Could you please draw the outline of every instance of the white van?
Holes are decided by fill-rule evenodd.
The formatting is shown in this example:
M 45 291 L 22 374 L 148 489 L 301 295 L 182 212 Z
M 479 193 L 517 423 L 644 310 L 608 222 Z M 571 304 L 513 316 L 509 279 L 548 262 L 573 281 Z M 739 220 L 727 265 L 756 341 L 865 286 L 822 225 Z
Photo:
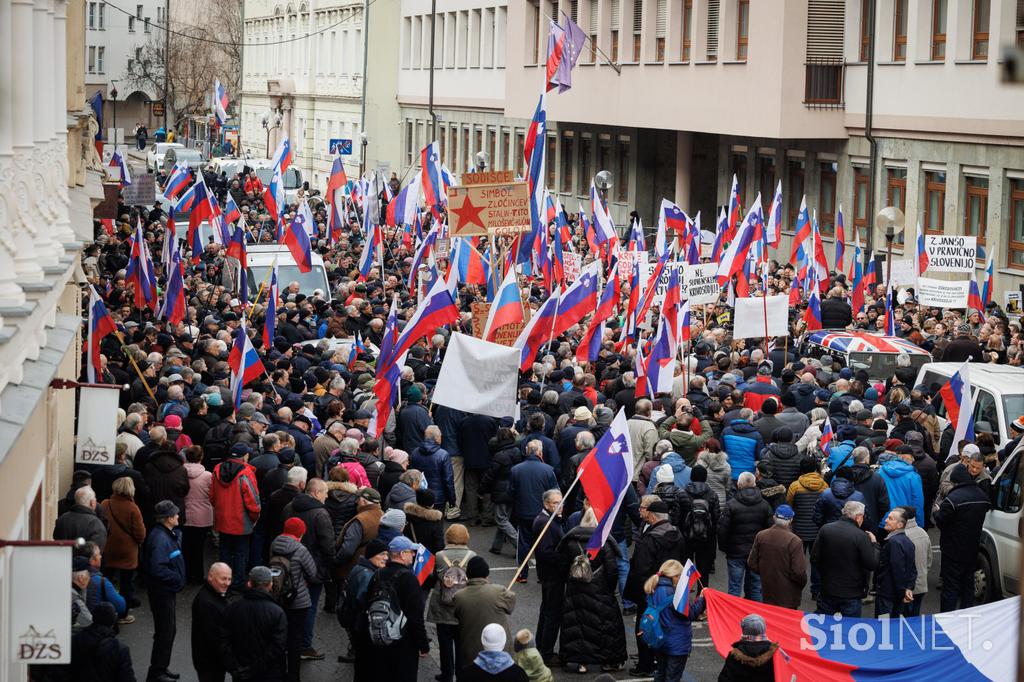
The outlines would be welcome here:
M 188 218 L 187 215 L 183 217 L 175 216 L 175 236 L 179 243 L 186 240 L 188 232 Z M 207 221 L 202 221 L 197 228 L 199 232 L 201 244 L 205 247 L 214 236 L 214 230 L 211 224 Z M 215 239 L 219 244 L 221 239 Z
M 297 194 L 303 183 L 301 171 L 292 164 L 285 173 L 283 178 L 286 201 L 289 203 L 293 203 L 297 202 Z M 249 159 L 248 164 L 254 171 L 261 182 L 265 187 L 269 185 L 273 176 L 273 168 L 271 160 L 261 159 Z
M 249 300 L 253 302 L 262 283 L 266 282 L 269 287 L 269 273 L 276 259 L 278 271 L 278 285 L 281 292 L 293 281 L 299 283 L 299 292 L 311 297 L 316 290 L 321 290 L 324 300 L 331 301 L 331 293 L 326 271 L 322 257 L 316 251 L 311 254 L 312 271 L 304 273 L 300 271 L 293 256 L 286 246 L 277 244 L 267 245 L 248 245 L 247 250 L 249 265 L 248 278 Z
M 1024 413 L 1024 368 L 1005 365 L 982 363 L 971 363 L 969 374 L 971 383 L 975 390 L 975 433 L 991 433 L 998 447 L 1002 449 L 1012 438 L 1008 424 Z M 921 365 L 915 385 L 924 385 L 930 389 L 935 385 L 941 386 L 947 383 L 952 375 L 961 367 L 962 363 L 937 362 Z M 937 410 L 939 418 L 945 420 L 945 406 L 940 404 Z

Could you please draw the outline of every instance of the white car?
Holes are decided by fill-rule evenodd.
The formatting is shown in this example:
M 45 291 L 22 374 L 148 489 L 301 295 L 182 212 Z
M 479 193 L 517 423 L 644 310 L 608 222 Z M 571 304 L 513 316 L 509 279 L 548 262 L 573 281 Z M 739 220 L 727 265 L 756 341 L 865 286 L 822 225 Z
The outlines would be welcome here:
M 1013 438 L 1008 424 L 1024 413 L 1024 368 L 986 363 L 971 363 L 969 375 L 974 391 L 974 401 L 975 433 L 991 433 L 998 448 L 1002 448 Z M 930 388 L 946 384 L 951 376 L 961 367 L 961 363 L 949 362 L 934 362 L 921 365 L 915 384 Z M 946 413 L 944 404 L 939 403 L 937 414 L 944 429 Z
M 302 187 L 303 183 L 302 173 L 297 169 L 293 163 L 284 174 L 283 179 L 286 201 L 289 203 L 296 203 L 298 190 Z M 270 160 L 250 160 L 249 164 L 265 187 L 269 185 L 273 176 L 273 168 Z
M 147 169 L 154 173 L 158 172 L 163 166 L 164 157 L 168 149 L 175 148 L 183 148 L 184 145 L 177 143 L 171 143 L 161 142 L 151 145 L 147 155 Z

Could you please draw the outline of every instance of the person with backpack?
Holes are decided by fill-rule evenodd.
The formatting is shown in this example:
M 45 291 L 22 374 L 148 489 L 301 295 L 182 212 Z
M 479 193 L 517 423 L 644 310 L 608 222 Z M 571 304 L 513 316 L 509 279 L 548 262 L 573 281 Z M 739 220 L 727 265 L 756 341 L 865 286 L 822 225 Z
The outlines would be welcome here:
M 388 546 L 388 562 L 376 574 L 370 584 L 366 612 L 360 624 L 368 634 L 367 656 L 371 675 L 367 680 L 395 682 L 416 682 L 420 657 L 428 655 L 430 646 L 424 623 L 425 595 L 415 574 L 410 569 L 421 546 L 401 535 L 391 540 Z
M 489 565 L 483 557 L 476 556 L 469 559 L 466 565 L 466 586 L 453 596 L 454 613 L 457 621 L 457 659 L 462 667 L 473 661 L 482 649 L 481 635 L 487 624 L 496 623 L 506 631 L 505 650 L 511 653 L 511 632 L 508 618 L 516 607 L 516 595 L 501 585 L 491 583 L 488 578 L 490 571 Z
M 312 607 L 309 586 L 320 582 L 317 565 L 302 540 L 306 533 L 306 523 L 297 516 L 285 520 L 283 533 L 272 541 L 269 567 L 273 575 L 271 594 L 286 612 L 288 626 L 287 643 L 287 663 L 288 679 L 292 682 L 300 680 L 300 666 L 303 649 L 303 637 L 308 610 Z
M 349 649 L 347 653 L 339 656 L 338 661 L 354 663 L 354 675 L 356 680 L 366 678 L 367 657 L 366 652 L 369 645 L 366 631 L 358 626 L 360 617 L 364 614 L 368 603 L 368 589 L 371 581 L 379 569 L 385 566 L 388 556 L 388 544 L 376 538 L 366 545 L 365 553 L 359 557 L 345 581 L 341 584 L 336 611 L 338 622 L 349 635 Z
M 704 599 L 699 596 L 693 604 L 687 604 L 686 613 L 680 612 L 673 604 L 677 586 L 683 571 L 683 565 L 675 559 L 669 559 L 662 564 L 657 572 L 645 581 L 644 590 L 647 595 L 647 607 L 642 617 L 638 632 L 655 656 L 654 682 L 679 682 L 682 678 L 689 655 L 692 649 L 692 623 L 703 613 L 705 606 Z
M 717 525 L 720 514 L 719 497 L 707 482 L 707 470 L 700 464 L 693 466 L 691 480 L 679 493 L 677 498 L 678 514 L 677 528 L 682 532 L 688 557 L 697 567 L 699 573 L 707 578 L 713 573 L 717 549 Z
M 448 528 L 444 535 L 445 544 L 444 549 L 436 553 L 433 576 L 435 588 L 431 590 L 427 608 L 426 621 L 435 624 L 440 658 L 440 682 L 451 682 L 462 663 L 458 655 L 460 651 L 456 645 L 458 621 L 454 610 L 454 598 L 468 583 L 467 564 L 477 554 L 468 548 L 469 532 L 465 525 L 456 522 Z

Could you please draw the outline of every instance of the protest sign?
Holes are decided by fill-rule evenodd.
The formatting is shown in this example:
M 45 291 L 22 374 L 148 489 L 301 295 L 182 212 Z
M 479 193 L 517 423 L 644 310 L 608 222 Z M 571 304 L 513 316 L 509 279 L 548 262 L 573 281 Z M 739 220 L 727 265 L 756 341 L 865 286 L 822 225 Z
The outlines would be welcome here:
M 977 255 L 976 237 L 970 236 L 936 235 L 925 235 L 925 248 L 928 261 L 927 270 L 935 272 L 957 272 L 970 273 L 975 271 Z
M 1022 293 L 1019 291 L 1009 291 L 1005 293 L 1004 300 L 1005 303 L 1004 308 L 1007 314 L 1022 314 Z
M 717 302 L 721 293 L 721 287 L 718 283 L 717 276 L 718 265 L 714 263 L 693 265 L 686 265 L 683 270 L 684 290 L 684 296 L 689 299 L 691 306 L 713 303 Z
M 966 280 L 962 281 L 948 281 L 922 277 L 918 279 L 917 300 L 922 306 L 949 308 L 965 308 L 967 304 L 970 282 Z
M 497 328 L 493 336 L 494 342 L 498 344 L 511 347 L 518 338 L 523 328 L 530 318 L 531 310 L 528 306 L 524 306 L 524 321 L 505 325 Z M 477 338 L 482 338 L 488 317 L 491 304 L 484 302 L 472 302 L 471 307 L 473 334 Z
M 915 286 L 917 278 L 914 266 L 914 261 L 909 259 L 894 259 L 891 264 L 891 273 L 890 280 L 893 286 L 905 285 L 906 286 Z
M 435 256 L 439 259 L 449 259 L 451 242 L 450 238 L 444 237 L 446 238 L 437 238 L 435 245 Z
M 157 198 L 155 176 L 150 173 L 136 175 L 132 177 L 132 183 L 122 188 L 122 201 L 125 206 L 152 206 Z
M 672 270 L 674 269 L 679 271 L 679 276 L 680 287 L 683 288 L 683 271 L 686 264 L 682 262 L 668 262 L 663 270 L 661 275 L 655 285 L 656 289 L 654 298 L 654 302 L 659 304 L 663 302 L 664 300 Z M 649 269 L 646 276 L 649 278 L 654 266 L 654 263 L 648 263 Z
M 563 265 L 565 279 L 570 283 L 578 279 L 581 273 L 582 265 L 582 258 L 579 254 L 565 250 L 562 251 Z
M 627 281 L 631 279 L 635 262 L 640 261 L 640 268 L 641 278 L 644 282 L 650 271 L 646 270 L 647 258 L 648 255 L 646 251 L 620 251 L 618 258 L 618 273 L 619 279 Z
M 115 465 L 115 444 L 117 425 L 117 412 L 120 387 L 116 385 L 109 388 L 81 387 L 79 397 L 78 430 L 75 455 L 75 463 L 98 465 Z
M 452 333 L 431 402 L 476 414 L 482 414 L 498 418 L 517 415 L 517 386 L 519 373 L 520 349 L 488 342 L 458 333 Z
M 761 297 L 751 298 L 747 297 L 735 299 L 735 320 L 733 338 L 763 338 L 767 336 L 787 336 L 789 332 L 788 328 L 789 300 L 788 295 L 767 296 L 767 300 Z
M 521 232 L 528 231 L 530 227 L 529 193 L 526 182 L 511 182 L 499 184 L 485 184 L 448 187 L 449 207 L 448 211 L 450 236 L 467 236 L 492 234 L 515 236 Z

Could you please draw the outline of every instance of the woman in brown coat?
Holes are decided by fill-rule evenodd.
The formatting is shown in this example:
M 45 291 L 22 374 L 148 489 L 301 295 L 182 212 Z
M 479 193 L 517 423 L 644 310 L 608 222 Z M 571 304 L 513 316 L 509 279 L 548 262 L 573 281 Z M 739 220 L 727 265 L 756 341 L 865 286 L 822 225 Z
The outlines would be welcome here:
M 115 570 L 119 573 L 118 591 L 124 598 L 129 608 L 136 608 L 140 603 L 134 596 L 134 573 L 138 566 L 140 548 L 146 537 L 146 531 L 141 512 L 134 500 L 135 487 L 131 478 L 125 476 L 115 480 L 112 485 L 112 497 L 102 502 L 103 513 L 109 524 L 107 541 L 103 551 L 104 571 L 111 579 Z

